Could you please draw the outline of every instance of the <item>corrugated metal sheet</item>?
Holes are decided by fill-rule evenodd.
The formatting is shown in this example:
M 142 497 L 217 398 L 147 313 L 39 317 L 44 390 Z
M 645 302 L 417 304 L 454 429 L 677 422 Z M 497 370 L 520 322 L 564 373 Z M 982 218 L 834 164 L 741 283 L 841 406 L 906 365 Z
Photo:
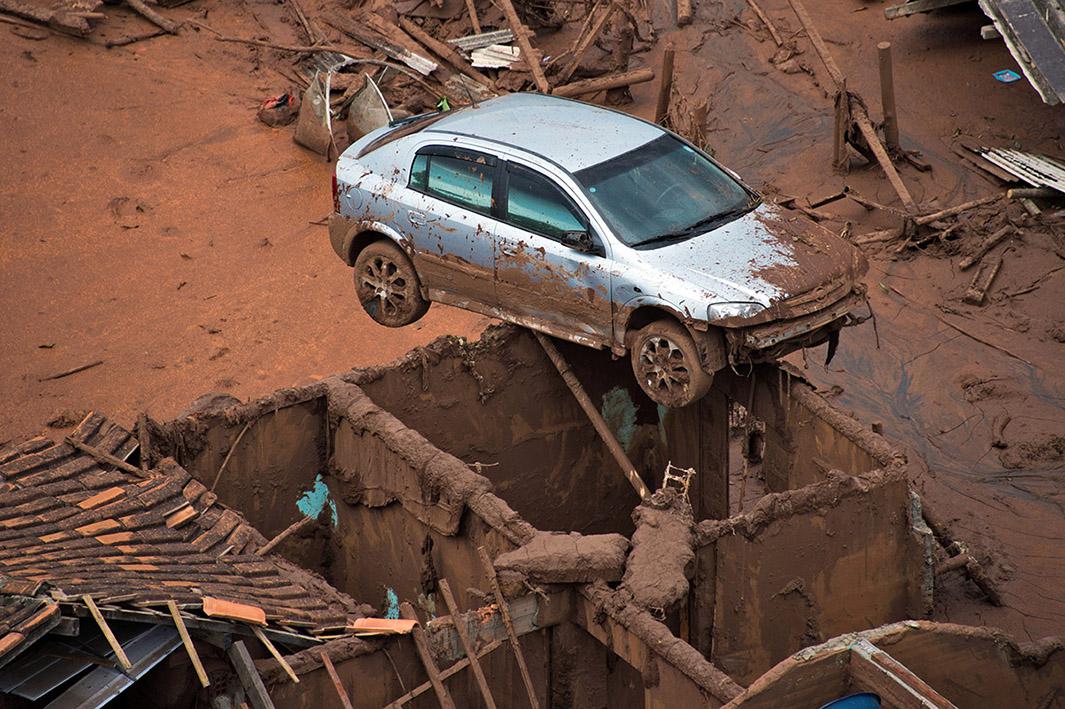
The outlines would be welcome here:
M 448 43 L 457 47 L 461 50 L 468 53 L 480 48 L 487 47 L 494 44 L 504 44 L 513 41 L 514 38 L 512 30 L 506 29 L 479 34 L 448 40 Z
M 1059 0 L 979 0 L 980 7 L 992 21 L 1028 80 L 1047 104 L 1056 105 L 1065 102 L 1065 13 Z
M 1035 187 L 1046 187 L 1065 193 L 1065 164 L 1050 157 L 1010 149 L 992 148 L 983 148 L 978 152 L 984 159 Z
M 471 62 L 474 67 L 481 68 L 507 68 L 520 58 L 520 51 L 518 47 L 495 44 L 490 46 L 473 51 L 471 55 Z

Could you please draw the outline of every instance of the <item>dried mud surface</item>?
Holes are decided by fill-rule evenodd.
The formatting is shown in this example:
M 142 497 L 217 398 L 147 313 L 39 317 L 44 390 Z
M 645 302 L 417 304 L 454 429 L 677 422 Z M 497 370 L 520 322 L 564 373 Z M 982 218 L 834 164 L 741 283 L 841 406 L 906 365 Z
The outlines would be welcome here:
M 318 221 L 329 212 L 329 166 L 291 142 L 291 129 L 269 129 L 254 120 L 258 102 L 289 87 L 277 71 L 292 59 L 273 50 L 218 43 L 199 31 L 108 50 L 99 42 L 149 29 L 121 7 L 111 7 L 91 43 L 55 34 L 36 40 L 0 26 L 0 95 L 1 213 L 0 281 L 0 441 L 27 437 L 54 420 L 58 432 L 75 412 L 98 407 L 127 422 L 145 408 L 157 419 L 169 418 L 204 390 L 224 392 L 246 399 L 351 368 L 387 361 L 442 334 L 472 335 L 487 321 L 474 314 L 437 305 L 416 326 L 392 331 L 372 323 L 353 298 L 349 271 L 336 258 Z M 961 238 L 918 252 L 871 248 L 867 284 L 877 321 L 847 331 L 833 365 L 822 367 L 824 348 L 791 358 L 834 402 L 924 458 L 929 466 L 914 482 L 951 528 L 988 564 L 1002 585 L 1006 606 L 992 610 L 963 587 L 947 587 L 936 616 L 943 621 L 993 625 L 1030 640 L 1065 632 L 1064 485 L 1065 376 L 1058 365 L 1065 351 L 1065 274 L 1056 272 L 1065 253 L 1053 228 L 1029 224 L 997 250 L 1005 260 L 986 305 L 974 308 L 960 301 L 972 274 L 956 264 L 1002 216 L 997 206 L 968 215 Z M 862 93 L 875 120 L 879 115 L 876 42 L 892 40 L 901 141 L 934 166 L 928 174 L 904 165 L 899 171 L 917 201 L 931 210 L 1002 190 L 1002 186 L 965 165 L 951 149 L 955 138 L 1063 155 L 1061 110 L 1044 106 L 1026 83 L 998 84 L 991 72 L 1016 66 L 1003 45 L 978 38 L 986 17 L 970 6 L 888 22 L 875 2 L 807 0 L 806 4 L 853 90 Z M 847 186 L 883 204 L 899 204 L 880 170 L 855 157 L 847 176 L 831 171 L 831 103 L 826 75 L 785 0 L 760 3 L 799 53 L 774 65 L 777 49 L 743 0 L 698 4 L 694 23 L 678 31 L 667 2 L 651 7 L 658 41 L 650 49 L 639 41 L 629 67 L 657 66 L 667 39 L 677 47 L 676 102 L 684 107 L 707 105 L 706 142 L 715 155 L 768 195 L 816 198 Z M 241 36 L 257 31 L 283 42 L 303 41 L 283 5 L 263 1 L 229 4 L 202 1 L 166 12 L 179 19 L 209 11 L 212 25 Z M 843 200 L 821 208 L 832 231 L 861 234 L 893 225 L 894 216 Z M 650 118 L 658 83 L 636 85 L 628 111 Z M 547 54 L 569 45 L 578 29 L 572 24 L 537 41 Z M 60 380 L 38 382 L 43 376 L 102 358 L 103 364 Z M 319 0 L 303 4 L 312 13 L 335 3 Z

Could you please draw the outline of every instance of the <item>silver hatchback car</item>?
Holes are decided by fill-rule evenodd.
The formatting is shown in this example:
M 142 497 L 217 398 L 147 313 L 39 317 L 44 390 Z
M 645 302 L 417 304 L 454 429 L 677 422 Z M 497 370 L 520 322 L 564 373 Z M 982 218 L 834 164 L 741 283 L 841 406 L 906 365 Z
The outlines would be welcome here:
M 518 93 L 457 110 L 398 120 L 363 137 L 340 155 L 334 180 L 334 209 L 328 229 L 334 250 L 354 271 L 356 293 L 366 311 L 379 323 L 396 328 L 418 320 L 433 301 L 451 304 L 622 356 L 628 353 L 639 384 L 654 401 L 674 408 L 691 403 L 707 392 L 716 370 L 779 356 L 828 341 L 833 352 L 841 327 L 861 320 L 852 313 L 865 302 L 865 260 L 856 248 L 800 215 L 764 203 L 738 177 L 691 144 L 657 125 L 608 109 L 542 94 Z

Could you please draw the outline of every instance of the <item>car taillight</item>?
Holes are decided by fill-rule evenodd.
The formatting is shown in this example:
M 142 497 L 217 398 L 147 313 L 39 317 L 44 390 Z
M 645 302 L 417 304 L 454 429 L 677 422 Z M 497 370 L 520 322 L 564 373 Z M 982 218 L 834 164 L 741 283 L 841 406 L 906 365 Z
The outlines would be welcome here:
M 333 208 L 335 212 L 340 212 L 338 180 L 335 172 L 332 176 L 332 192 Z

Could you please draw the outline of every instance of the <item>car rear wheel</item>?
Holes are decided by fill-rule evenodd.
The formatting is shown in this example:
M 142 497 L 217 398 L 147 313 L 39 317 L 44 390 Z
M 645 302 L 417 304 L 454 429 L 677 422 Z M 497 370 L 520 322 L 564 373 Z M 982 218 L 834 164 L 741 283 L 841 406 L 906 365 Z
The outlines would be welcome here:
M 377 322 L 388 327 L 400 327 L 413 323 L 422 317 L 428 309 L 430 303 L 422 297 L 417 273 L 409 258 L 390 241 L 377 241 L 368 245 L 359 253 L 354 266 L 354 279 L 357 296 L 365 311 Z
M 630 350 L 631 364 L 638 383 L 648 396 L 657 403 L 673 408 L 683 407 L 696 401 L 708 392 L 713 380 L 713 374 L 703 371 L 696 345 L 688 331 L 678 322 L 671 320 L 658 320 L 647 325 L 636 333 Z

